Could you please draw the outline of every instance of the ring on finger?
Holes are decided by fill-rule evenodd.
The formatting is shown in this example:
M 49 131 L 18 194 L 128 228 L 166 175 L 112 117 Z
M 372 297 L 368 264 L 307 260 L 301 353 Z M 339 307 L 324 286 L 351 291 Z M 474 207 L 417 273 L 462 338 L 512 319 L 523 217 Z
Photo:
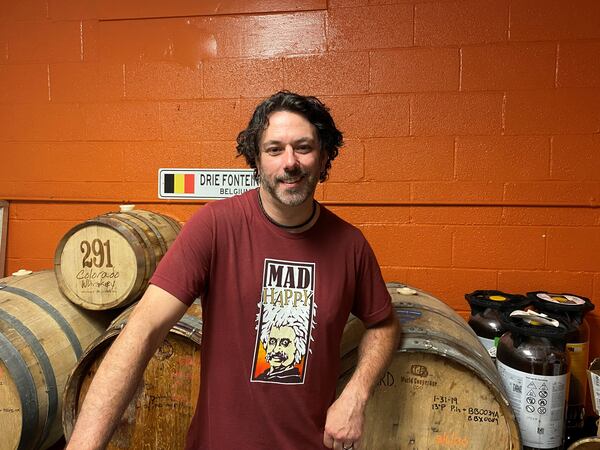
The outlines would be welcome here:
M 354 443 L 349 443 L 351 444 L 343 444 L 342 448 L 344 449 L 342 450 L 349 450 L 354 448 Z

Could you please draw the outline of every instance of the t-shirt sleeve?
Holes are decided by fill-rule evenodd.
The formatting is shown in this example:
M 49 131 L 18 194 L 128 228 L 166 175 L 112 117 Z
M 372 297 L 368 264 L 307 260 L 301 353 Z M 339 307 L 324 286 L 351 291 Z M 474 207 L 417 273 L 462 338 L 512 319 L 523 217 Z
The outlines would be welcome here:
M 211 264 L 213 245 L 214 214 L 211 207 L 208 205 L 203 207 L 197 212 L 192 217 L 183 227 L 176 239 L 160 262 L 149 282 L 165 290 L 187 305 L 191 305 L 196 298 L 204 294 L 207 286 Z
M 382 276 L 380 268 L 372 249 L 365 239 L 359 254 L 357 282 L 357 287 L 352 309 L 352 313 L 362 321 L 366 327 L 374 325 L 388 317 L 392 313 L 391 297 Z

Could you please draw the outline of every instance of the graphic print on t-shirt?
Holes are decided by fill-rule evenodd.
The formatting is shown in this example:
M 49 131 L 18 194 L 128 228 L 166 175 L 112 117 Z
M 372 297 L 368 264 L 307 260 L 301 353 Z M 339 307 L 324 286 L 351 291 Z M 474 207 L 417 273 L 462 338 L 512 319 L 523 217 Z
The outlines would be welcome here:
M 284 384 L 303 384 L 310 351 L 311 334 L 316 313 L 316 305 L 314 301 L 315 271 L 315 263 L 310 263 L 265 259 L 261 297 L 258 305 L 256 341 L 251 381 Z

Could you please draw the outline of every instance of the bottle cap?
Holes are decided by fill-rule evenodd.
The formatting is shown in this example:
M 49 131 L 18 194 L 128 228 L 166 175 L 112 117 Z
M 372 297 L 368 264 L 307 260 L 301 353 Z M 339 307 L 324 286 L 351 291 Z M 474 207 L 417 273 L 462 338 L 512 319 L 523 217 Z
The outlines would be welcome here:
M 525 296 L 518 294 L 511 294 L 496 290 L 476 290 L 471 293 L 465 294 L 465 298 L 473 309 L 473 307 L 491 308 L 505 311 L 526 308 L 532 301 Z
M 540 291 L 535 291 L 533 292 L 528 292 L 527 296 L 537 308 L 543 311 L 562 313 L 586 313 L 596 308 L 589 298 L 577 295 L 565 293 L 555 293 Z
M 558 320 L 549 317 L 548 315 L 531 310 L 523 311 L 525 310 L 516 310 L 511 312 L 509 316 L 512 317 L 520 318 L 531 325 L 537 326 L 542 325 L 546 325 L 555 327 L 559 327 L 559 323 Z
M 516 310 L 511 312 L 506 311 L 502 313 L 501 318 L 507 330 L 516 335 L 539 337 L 543 337 L 555 340 L 564 340 L 568 334 L 576 330 L 571 324 L 561 319 L 548 314 L 541 313 L 531 310 L 524 311 L 522 310 Z

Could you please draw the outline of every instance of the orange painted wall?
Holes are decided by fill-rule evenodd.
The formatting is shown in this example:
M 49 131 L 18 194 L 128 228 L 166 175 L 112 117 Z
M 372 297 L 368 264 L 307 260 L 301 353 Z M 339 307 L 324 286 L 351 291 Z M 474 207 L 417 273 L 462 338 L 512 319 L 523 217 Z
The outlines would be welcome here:
M 127 202 L 187 220 L 198 204 L 157 201 L 157 169 L 161 167 L 243 167 L 243 161 L 234 157 L 234 141 L 258 100 L 282 88 L 320 96 L 331 108 L 348 141 L 326 183 L 318 188 L 318 198 L 346 219 L 360 227 L 374 247 L 387 280 L 402 281 L 429 291 L 463 313 L 468 308 L 462 295 L 475 289 L 499 289 L 511 292 L 550 290 L 590 296 L 599 308 L 590 318 L 594 330 L 592 353 L 600 356 L 600 4 L 595 0 L 469 0 L 461 1 L 379 0 L 256 0 L 221 2 L 154 1 L 66 0 L 9 0 L 0 4 L 0 197 L 11 201 L 6 274 L 24 266 L 34 270 L 50 268 L 57 240 L 74 224 Z

